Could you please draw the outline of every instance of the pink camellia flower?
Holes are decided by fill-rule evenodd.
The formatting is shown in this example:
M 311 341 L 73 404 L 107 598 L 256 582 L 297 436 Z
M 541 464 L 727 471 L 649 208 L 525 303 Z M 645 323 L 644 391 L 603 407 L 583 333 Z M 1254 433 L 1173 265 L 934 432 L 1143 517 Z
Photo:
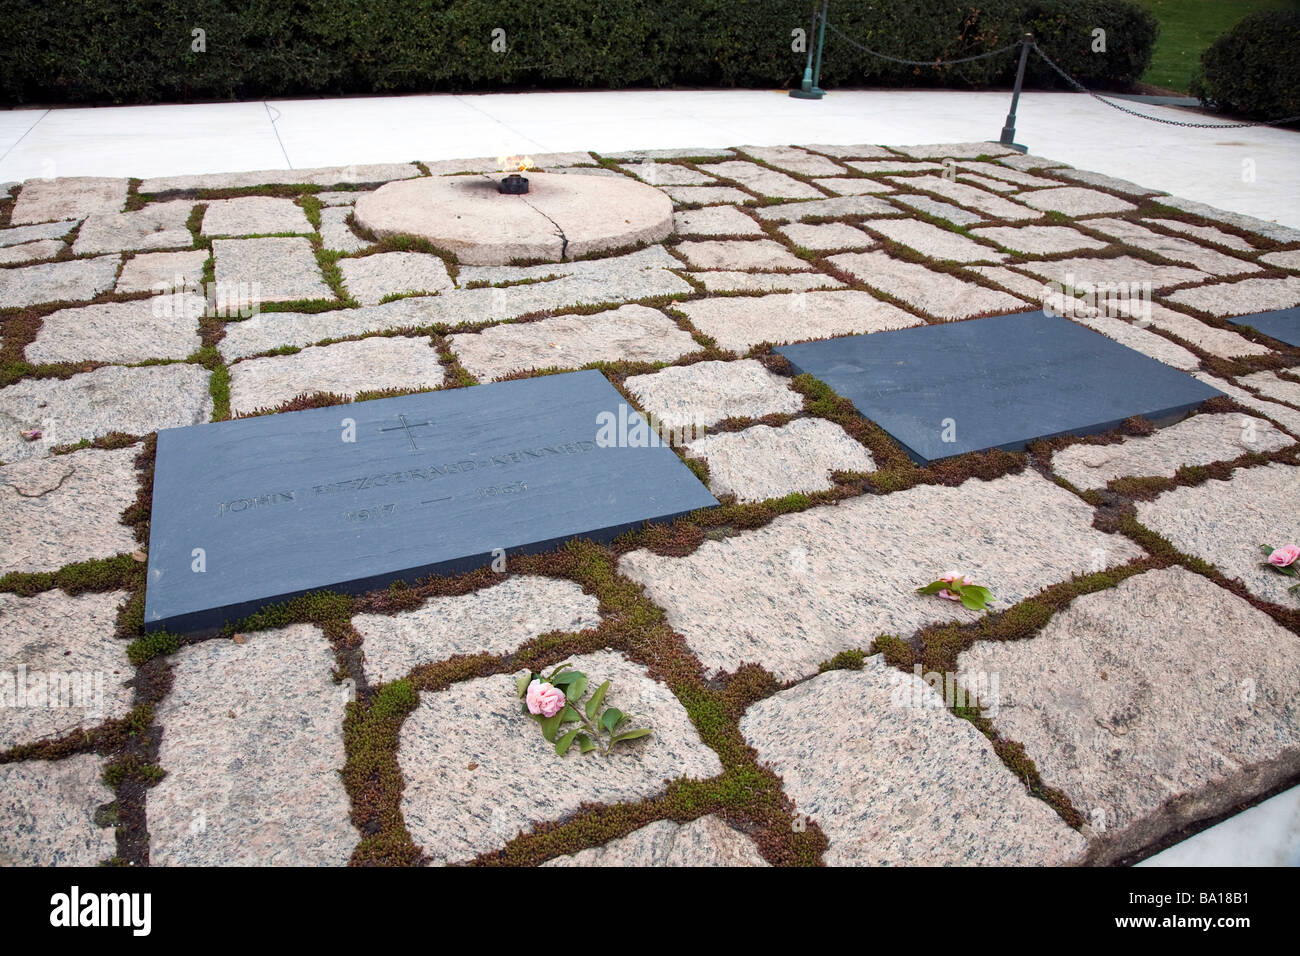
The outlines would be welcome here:
M 1300 559 L 1300 546 L 1289 544 L 1278 548 L 1272 551 L 1268 558 L 1268 562 L 1277 567 L 1288 567 Z
M 963 585 L 972 585 L 974 582 L 967 578 L 960 572 L 952 572 L 947 575 L 940 577 L 938 580 L 946 582 L 959 582 Z M 947 589 L 943 589 L 936 593 L 938 597 L 952 601 L 961 601 L 960 595 Z
M 566 701 L 566 694 L 549 683 L 534 679 L 530 684 L 526 692 L 526 705 L 530 713 L 535 715 L 539 714 L 549 718 L 560 712 Z

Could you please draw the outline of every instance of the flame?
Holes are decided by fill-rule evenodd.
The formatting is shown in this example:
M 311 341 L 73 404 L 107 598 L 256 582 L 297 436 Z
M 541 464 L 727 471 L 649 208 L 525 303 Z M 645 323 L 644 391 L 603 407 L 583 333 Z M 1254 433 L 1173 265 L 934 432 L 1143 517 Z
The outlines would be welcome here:
M 499 168 L 503 172 L 525 172 L 534 168 L 533 162 L 531 156 L 499 156 L 498 161 Z

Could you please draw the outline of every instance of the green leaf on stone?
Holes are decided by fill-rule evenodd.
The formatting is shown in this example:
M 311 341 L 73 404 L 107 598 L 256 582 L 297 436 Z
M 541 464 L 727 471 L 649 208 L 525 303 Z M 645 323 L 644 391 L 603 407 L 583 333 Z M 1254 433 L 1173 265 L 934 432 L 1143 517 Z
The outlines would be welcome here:
M 598 712 L 610 685 L 610 681 L 606 680 L 598 687 L 589 700 L 586 705 L 586 713 L 588 720 L 594 720 Z
M 937 581 L 917 589 L 917 593 L 924 595 L 928 595 L 937 594 L 939 591 L 949 587 L 949 583 L 940 581 Z
M 581 672 L 574 670 L 570 670 L 552 677 L 550 682 L 554 686 L 563 688 L 581 679 L 585 679 L 585 675 Z
M 524 698 L 534 676 L 533 674 L 529 673 L 516 678 L 517 693 L 520 698 Z
M 612 737 L 611 744 L 634 739 L 646 736 L 652 733 L 652 728 L 638 728 L 618 734 Z
M 580 675 L 579 678 L 569 683 L 566 689 L 566 693 L 567 699 L 571 702 L 576 702 L 581 699 L 586 690 L 589 682 L 586 675 Z
M 598 749 L 598 745 L 594 742 L 591 739 L 587 734 L 578 732 L 576 739 L 582 754 L 586 754 L 592 750 Z
M 582 716 L 571 706 L 566 706 L 559 715 L 561 724 L 580 721 Z
M 580 730 L 576 728 L 564 734 L 555 744 L 555 753 L 563 757 L 574 741 Z
M 624 713 L 617 708 L 611 707 L 603 713 L 600 719 L 599 726 L 607 732 L 612 733 L 616 727 L 625 717 Z
M 550 718 L 544 718 L 540 721 L 544 738 L 549 742 L 554 742 L 561 722 L 562 713 L 558 713 Z

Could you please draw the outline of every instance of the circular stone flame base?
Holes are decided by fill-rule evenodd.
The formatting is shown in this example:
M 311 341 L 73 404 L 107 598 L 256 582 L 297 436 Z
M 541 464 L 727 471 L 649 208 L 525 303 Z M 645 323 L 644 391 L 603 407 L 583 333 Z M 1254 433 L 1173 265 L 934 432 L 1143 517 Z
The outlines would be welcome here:
M 456 254 L 462 263 L 473 265 L 504 265 L 516 260 L 555 262 L 662 241 L 673 232 L 673 206 L 667 194 L 629 178 L 579 174 L 552 174 L 533 172 L 528 195 L 512 195 L 499 192 L 500 173 L 483 176 L 437 176 L 392 182 L 358 199 L 354 210 L 357 222 L 380 237 L 410 234 Z

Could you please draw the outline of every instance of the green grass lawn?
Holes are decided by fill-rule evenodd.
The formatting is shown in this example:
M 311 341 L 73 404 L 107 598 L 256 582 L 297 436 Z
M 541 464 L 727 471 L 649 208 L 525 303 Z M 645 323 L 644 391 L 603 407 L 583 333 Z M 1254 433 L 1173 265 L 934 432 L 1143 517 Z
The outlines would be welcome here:
M 1191 75 L 1198 64 L 1201 53 L 1218 37 L 1242 18 L 1257 11 L 1299 7 L 1300 0 L 1136 0 L 1139 4 L 1152 12 L 1160 22 L 1160 30 L 1151 65 L 1141 79 L 1144 83 L 1186 93 Z

